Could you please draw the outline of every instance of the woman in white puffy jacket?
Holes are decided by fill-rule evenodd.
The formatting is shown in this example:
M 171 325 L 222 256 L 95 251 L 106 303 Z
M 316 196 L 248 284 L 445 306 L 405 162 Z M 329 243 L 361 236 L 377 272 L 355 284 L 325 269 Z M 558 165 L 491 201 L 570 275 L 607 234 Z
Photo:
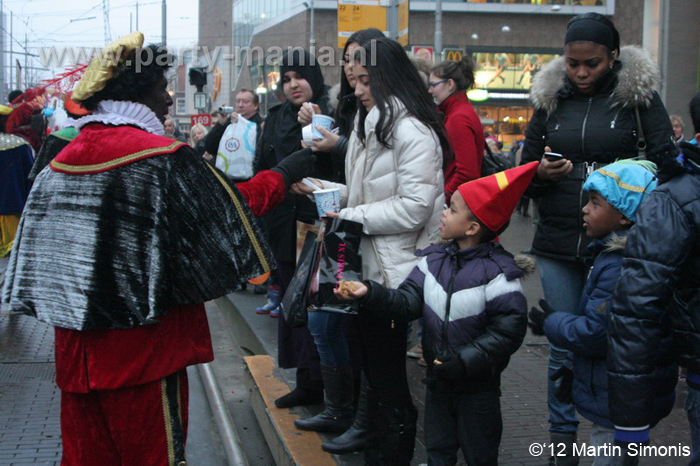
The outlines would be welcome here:
M 350 139 L 345 162 L 346 185 L 320 180 L 313 180 L 322 188 L 340 188 L 342 210 L 328 215 L 362 223 L 364 234 L 361 245 L 363 257 L 363 278 L 373 280 L 391 287 L 398 287 L 417 262 L 415 249 L 427 246 L 436 234 L 443 203 L 443 167 L 448 161 L 450 152 L 445 130 L 423 81 L 401 46 L 393 40 L 382 38 L 366 43 L 354 56 L 353 73 L 357 80 L 355 94 L 361 104 Z M 379 319 L 370 309 L 361 309 L 358 320 L 362 342 L 363 368 L 374 394 L 370 401 L 371 421 L 365 457 L 365 465 L 409 465 L 413 453 L 417 412 L 412 403 L 406 376 L 405 361 L 407 324 Z M 295 186 L 296 192 L 310 193 L 311 189 L 300 183 Z

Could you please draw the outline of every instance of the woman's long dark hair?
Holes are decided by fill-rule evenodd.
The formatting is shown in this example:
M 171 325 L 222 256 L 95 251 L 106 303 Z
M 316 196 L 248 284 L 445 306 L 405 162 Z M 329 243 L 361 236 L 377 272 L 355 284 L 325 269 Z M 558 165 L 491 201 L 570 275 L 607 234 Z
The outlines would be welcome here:
M 389 143 L 393 129 L 395 117 L 395 108 L 389 103 L 392 97 L 398 99 L 404 106 L 409 114 L 434 131 L 438 136 L 443 152 L 443 167 L 447 167 L 453 157 L 445 128 L 425 85 L 417 70 L 399 43 L 386 37 L 373 40 L 363 45 L 363 50 L 358 50 L 354 58 L 356 63 L 367 68 L 369 77 L 370 91 L 379 112 L 375 133 L 380 144 L 387 148 L 391 147 Z M 357 132 L 360 139 L 364 144 L 366 137 L 364 127 L 367 111 L 364 107 L 360 106 Z
M 340 89 L 338 95 L 338 103 L 334 117 L 339 130 L 340 135 L 347 137 L 351 134 L 354 120 L 358 105 L 358 101 L 354 94 L 354 90 L 347 79 L 344 70 L 341 70 L 340 85 Z M 347 60 L 353 61 L 353 57 L 346 57 L 348 47 L 355 42 L 361 46 L 373 39 L 378 39 L 385 36 L 380 30 L 373 28 L 358 30 L 349 37 L 343 50 L 343 63 Z

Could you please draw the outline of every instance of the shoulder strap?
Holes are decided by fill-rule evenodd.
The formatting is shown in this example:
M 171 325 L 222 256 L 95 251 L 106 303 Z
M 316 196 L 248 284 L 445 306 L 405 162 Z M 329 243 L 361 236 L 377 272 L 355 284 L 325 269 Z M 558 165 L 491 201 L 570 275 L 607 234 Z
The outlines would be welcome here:
M 635 106 L 634 110 L 636 119 L 637 127 L 637 143 L 638 159 L 643 160 L 647 160 L 646 153 L 646 149 L 647 145 L 644 136 L 641 119 L 638 106 Z

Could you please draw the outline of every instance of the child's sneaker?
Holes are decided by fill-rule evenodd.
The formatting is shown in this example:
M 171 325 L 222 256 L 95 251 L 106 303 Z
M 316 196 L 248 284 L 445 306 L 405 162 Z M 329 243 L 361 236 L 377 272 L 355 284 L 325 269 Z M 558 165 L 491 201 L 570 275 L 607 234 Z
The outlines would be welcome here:
M 267 288 L 267 296 L 268 300 L 266 304 L 260 307 L 255 310 L 256 314 L 270 314 L 274 310 L 278 308 L 281 301 L 280 290 L 278 285 L 273 285 Z
M 275 318 L 279 318 L 280 314 L 280 310 L 279 305 L 278 307 L 274 309 L 269 312 L 269 317 Z

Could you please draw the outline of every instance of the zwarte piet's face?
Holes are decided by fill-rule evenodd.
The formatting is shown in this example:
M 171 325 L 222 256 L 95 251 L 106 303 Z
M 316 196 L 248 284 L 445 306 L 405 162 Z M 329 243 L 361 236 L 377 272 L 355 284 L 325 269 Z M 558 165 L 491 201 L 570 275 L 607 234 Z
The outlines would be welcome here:
M 172 98 L 167 90 L 168 81 L 164 75 L 156 84 L 153 88 L 143 100 L 142 103 L 152 110 L 158 119 L 163 123 L 165 123 L 165 118 L 168 113 L 168 109 L 173 103 Z M 173 126 L 171 133 L 175 131 Z

